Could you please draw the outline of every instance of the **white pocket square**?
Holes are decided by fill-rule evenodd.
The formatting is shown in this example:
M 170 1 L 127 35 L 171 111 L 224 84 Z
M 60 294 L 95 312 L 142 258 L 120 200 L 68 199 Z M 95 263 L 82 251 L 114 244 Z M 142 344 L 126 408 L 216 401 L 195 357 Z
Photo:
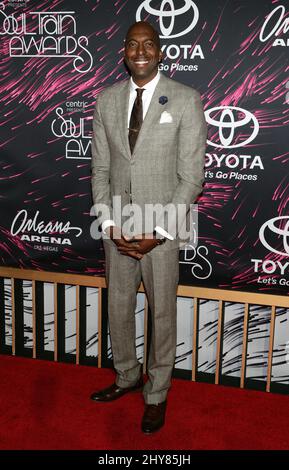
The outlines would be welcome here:
M 173 122 L 173 120 L 172 116 L 169 112 L 165 111 L 163 111 L 160 117 L 160 119 L 159 123 L 161 124 L 165 123 L 169 123 Z

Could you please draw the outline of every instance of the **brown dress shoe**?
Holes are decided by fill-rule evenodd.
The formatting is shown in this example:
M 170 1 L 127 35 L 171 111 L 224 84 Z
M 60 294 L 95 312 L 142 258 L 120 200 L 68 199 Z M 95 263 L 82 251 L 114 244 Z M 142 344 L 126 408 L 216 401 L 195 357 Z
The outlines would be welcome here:
M 120 387 L 114 383 L 110 386 L 109 387 L 94 393 L 90 396 L 91 399 L 98 402 L 109 402 L 117 399 L 121 397 L 125 394 L 131 392 L 135 392 L 141 390 L 142 390 L 144 384 L 143 381 L 143 377 L 141 377 L 136 383 L 134 386 L 123 388 Z
M 142 419 L 141 428 L 144 433 L 149 434 L 157 431 L 164 425 L 165 419 L 166 406 L 167 402 L 165 401 L 157 405 L 151 404 L 145 404 L 145 411 Z

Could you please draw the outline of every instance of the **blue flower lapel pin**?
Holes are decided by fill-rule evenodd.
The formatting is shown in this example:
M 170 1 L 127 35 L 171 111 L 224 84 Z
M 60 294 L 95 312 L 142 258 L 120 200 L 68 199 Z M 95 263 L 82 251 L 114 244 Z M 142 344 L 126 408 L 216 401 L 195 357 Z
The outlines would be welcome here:
M 161 105 L 165 105 L 168 101 L 168 100 L 167 96 L 162 96 L 159 98 L 159 102 Z

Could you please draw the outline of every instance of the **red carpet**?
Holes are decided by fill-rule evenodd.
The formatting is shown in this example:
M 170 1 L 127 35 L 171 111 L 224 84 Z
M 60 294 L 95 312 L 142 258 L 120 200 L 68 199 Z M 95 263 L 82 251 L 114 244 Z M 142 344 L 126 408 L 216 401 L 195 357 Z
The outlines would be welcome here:
M 82 450 L 87 449 L 124 450 L 128 449 L 149 450 L 153 449 L 166 450 L 249 449 L 289 449 L 289 397 L 280 395 L 198 383 L 182 380 L 174 380 L 169 396 L 166 424 L 164 428 L 154 435 L 143 435 L 139 428 L 143 410 L 143 401 L 141 393 L 127 395 L 112 403 L 102 404 L 89 401 L 90 393 L 113 382 L 114 374 L 111 370 L 64 364 L 7 356 L 0 356 L 0 369 L 1 379 L 0 398 L 1 410 L 0 449 L 41 449 Z

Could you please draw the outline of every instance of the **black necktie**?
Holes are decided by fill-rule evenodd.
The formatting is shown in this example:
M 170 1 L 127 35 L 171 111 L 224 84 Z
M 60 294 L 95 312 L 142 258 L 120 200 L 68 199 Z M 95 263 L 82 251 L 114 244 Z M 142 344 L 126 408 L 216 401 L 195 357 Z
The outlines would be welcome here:
M 143 121 L 143 115 L 142 94 L 144 90 L 144 89 L 136 88 L 137 96 L 134 103 L 131 114 L 129 126 L 129 143 L 131 151 L 132 154 L 133 152 L 138 135 Z

